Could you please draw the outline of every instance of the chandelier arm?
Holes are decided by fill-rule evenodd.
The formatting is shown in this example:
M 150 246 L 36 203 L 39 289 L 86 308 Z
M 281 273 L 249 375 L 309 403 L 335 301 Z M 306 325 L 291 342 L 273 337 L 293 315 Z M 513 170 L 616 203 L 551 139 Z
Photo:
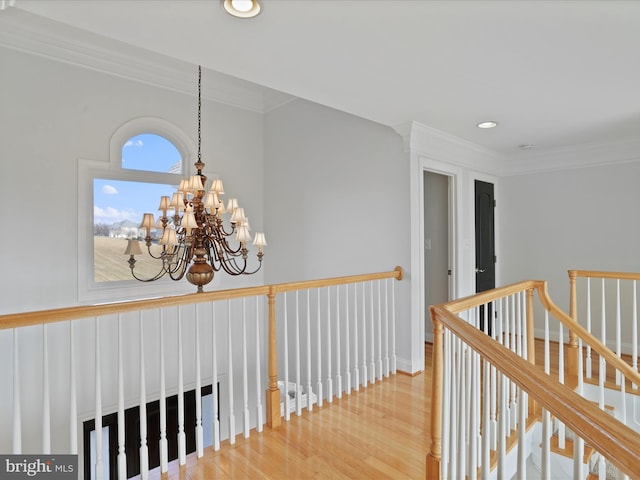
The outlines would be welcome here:
M 223 247 L 225 253 L 235 256 L 240 256 L 242 248 L 242 244 L 239 244 L 237 249 L 233 250 L 226 239 L 234 232 L 227 234 L 221 234 L 220 230 L 213 229 L 210 233 L 205 234 L 206 239 L 211 243 L 215 245 L 219 245 Z
M 161 255 L 154 255 L 151 251 L 151 246 L 153 245 L 149 240 L 149 243 L 146 243 L 147 249 L 147 251 L 150 257 L 157 260 L 160 259 L 162 259 L 164 255 L 164 251 L 159 254 Z
M 130 268 L 132 276 L 137 280 L 143 282 L 150 282 L 155 281 L 159 279 L 164 276 L 167 272 L 163 265 L 158 273 L 153 277 L 149 278 L 138 277 L 134 271 L 134 267 Z
M 177 259 L 174 263 L 175 267 L 168 270 L 168 273 L 171 279 L 175 280 L 179 280 L 183 278 L 186 272 L 191 260 L 193 254 L 191 247 L 183 246 L 185 247 L 177 246 L 174 254 Z M 178 255 L 178 251 L 182 248 L 182 254 Z
M 254 271 L 247 272 L 243 272 L 244 275 L 251 275 L 256 273 L 261 269 L 262 265 L 262 261 L 260 258 L 258 266 Z
M 240 275 L 246 272 L 247 263 L 246 258 L 243 257 L 243 264 L 242 269 L 238 264 L 236 260 L 237 256 L 233 256 L 231 257 L 227 257 L 226 261 L 222 264 L 226 267 L 225 270 L 226 272 L 232 275 Z
M 206 237 L 204 242 L 207 252 L 206 256 L 211 266 L 215 272 L 219 271 L 221 268 L 221 261 L 218 256 L 217 250 L 214 243 L 212 244 L 210 237 Z

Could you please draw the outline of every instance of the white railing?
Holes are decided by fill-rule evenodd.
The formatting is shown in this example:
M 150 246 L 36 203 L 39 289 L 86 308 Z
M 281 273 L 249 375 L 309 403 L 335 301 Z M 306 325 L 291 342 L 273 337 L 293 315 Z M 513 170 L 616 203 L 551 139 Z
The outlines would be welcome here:
M 623 361 L 630 365 L 633 371 L 638 371 L 638 282 L 640 274 L 634 273 L 570 270 L 570 311 L 571 317 L 597 338 Z M 599 408 L 605 410 L 636 431 L 640 432 L 640 395 L 638 384 L 625 381 L 620 371 L 609 368 L 602 356 L 592 350 L 590 346 L 586 346 L 582 360 L 584 365 L 577 370 L 577 374 L 584 379 L 584 391 L 597 401 Z M 607 466 L 601 458 L 598 467 L 598 474 L 601 479 L 607 478 Z
M 295 413 L 341 396 L 395 372 L 395 316 L 393 279 L 402 279 L 401 268 L 390 272 L 188 295 L 152 300 L 0 316 L 0 383 L 6 386 L 0 395 L 0 451 L 27 454 L 70 453 L 79 455 L 79 478 L 106 478 L 113 468 L 120 479 L 138 475 L 145 479 L 155 467 L 165 473 L 174 457 L 180 466 L 185 464 L 188 450 L 201 458 L 205 448 L 220 449 L 222 442 L 235 443 L 237 435 L 250 436 L 252 430 L 261 431 L 264 425 L 274 426 L 290 418 L 290 390 L 296 402 Z M 137 430 L 123 428 L 130 418 L 140 422 Z M 360 375 L 367 364 L 375 376 Z M 282 403 L 279 382 L 283 387 Z
M 581 372 L 581 343 L 589 344 L 605 360 L 608 370 L 615 371 L 630 384 L 639 385 L 640 376 L 554 305 L 547 296 L 545 283 L 529 281 L 494 290 L 432 308 L 434 336 L 432 407 L 432 439 L 427 465 L 427 478 L 516 478 L 526 478 L 529 471 L 540 471 L 541 475 L 533 478 L 584 478 L 595 471 L 603 480 L 608 462 L 627 474 L 633 473 L 640 458 L 640 436 L 613 416 L 603 412 L 607 406 L 595 404 L 585 398 L 585 389 L 581 375 L 565 374 L 564 357 Z M 537 342 L 534 337 L 534 313 L 544 315 L 544 338 Z M 543 362 L 536 363 L 536 342 L 543 353 Z M 568 327 L 576 341 L 566 345 Z M 593 465 L 583 463 L 585 458 L 593 459 Z

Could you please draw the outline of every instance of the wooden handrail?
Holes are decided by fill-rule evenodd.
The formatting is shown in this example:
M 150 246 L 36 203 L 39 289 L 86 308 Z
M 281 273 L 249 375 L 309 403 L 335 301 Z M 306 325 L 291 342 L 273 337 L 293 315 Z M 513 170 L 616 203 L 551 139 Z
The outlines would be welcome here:
M 629 380 L 640 387 L 640 374 L 618 356 L 588 331 L 558 307 L 555 304 L 549 297 L 546 282 L 542 282 L 542 284 L 539 288 L 538 292 L 540 300 L 544 307 L 566 326 L 587 344 L 610 364 L 624 375 Z
M 605 278 L 610 279 L 633 280 L 640 280 L 640 273 L 628 272 L 611 272 L 605 271 L 583 270 L 568 270 L 569 276 L 584 278 Z
M 124 302 L 96 305 L 82 306 L 0 315 L 0 330 L 81 319 L 102 317 L 126 312 L 155 309 L 167 307 L 266 295 L 268 299 L 268 370 L 269 383 L 266 393 L 267 426 L 274 428 L 281 424 L 280 411 L 280 393 L 277 382 L 278 370 L 276 315 L 276 297 L 278 293 L 385 279 L 392 278 L 399 280 L 403 279 L 403 269 L 398 266 L 391 271 L 295 282 L 244 288 L 223 290 Z
M 630 428 L 608 415 L 603 415 L 599 408 L 567 387 L 561 384 L 502 345 L 494 341 L 474 327 L 461 319 L 444 306 L 431 306 L 431 312 L 435 328 L 439 322 L 444 325 L 473 349 L 532 397 L 543 407 L 554 415 L 621 470 L 632 477 L 636 475 L 638 462 L 640 458 L 640 436 Z M 437 450 L 432 450 L 428 458 L 428 474 L 430 465 L 440 454 L 439 445 Z M 553 314 L 560 313 L 564 320 L 570 318 L 559 310 Z M 551 311 L 558 309 L 552 303 L 548 305 Z M 442 333 L 441 327 L 435 330 Z
M 537 289 L 544 281 L 527 280 L 501 287 L 495 288 L 445 303 L 440 306 L 453 313 L 458 313 L 499 299 L 528 289 Z
M 532 289 L 536 290 L 541 303 L 552 314 L 566 327 L 573 332 L 615 368 L 622 372 L 627 379 L 640 386 L 640 374 L 603 344 L 594 336 L 558 307 L 554 303 L 549 296 L 546 281 L 528 280 L 490 290 L 449 302 L 440 306 L 453 313 L 458 313 L 521 291 Z
M 402 267 L 398 266 L 394 270 L 387 272 L 381 272 L 377 273 L 338 277 L 289 283 L 284 283 L 272 285 L 272 287 L 276 293 L 282 293 L 290 291 L 316 288 L 369 281 L 391 278 L 398 280 L 402 280 L 404 273 Z
M 216 301 L 263 295 L 268 295 L 271 290 L 275 293 L 351 283 L 369 281 L 387 278 L 395 278 L 400 281 L 403 276 L 403 269 L 398 266 L 392 271 L 331 278 L 234 289 L 230 289 L 141 300 L 95 305 L 70 307 L 0 315 L 0 330 L 79 319 L 105 316 L 132 311 L 145 310 L 174 306 Z

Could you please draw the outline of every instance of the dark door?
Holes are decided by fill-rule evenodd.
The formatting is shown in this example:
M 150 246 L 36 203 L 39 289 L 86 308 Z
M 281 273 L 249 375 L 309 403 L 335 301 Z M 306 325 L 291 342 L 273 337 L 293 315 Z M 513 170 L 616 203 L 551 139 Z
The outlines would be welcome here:
M 483 181 L 475 180 L 475 221 L 476 293 L 495 288 L 495 265 L 496 261 L 495 250 L 494 225 L 494 210 L 495 206 L 494 195 L 494 185 Z M 485 330 L 484 322 L 485 316 L 484 307 L 480 308 L 480 329 Z M 486 330 L 491 335 L 492 328 L 491 321 L 487 326 Z M 489 318 L 493 309 L 492 309 L 490 305 L 489 312 Z

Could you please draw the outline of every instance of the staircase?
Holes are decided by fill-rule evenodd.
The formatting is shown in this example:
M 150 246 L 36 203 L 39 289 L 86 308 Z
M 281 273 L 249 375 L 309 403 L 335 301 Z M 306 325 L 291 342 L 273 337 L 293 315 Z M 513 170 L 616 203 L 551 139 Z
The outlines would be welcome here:
M 431 446 L 427 459 L 427 478 L 509 479 L 526 477 L 550 479 L 584 479 L 594 475 L 600 480 L 638 477 L 638 463 L 640 459 L 640 435 L 626 424 L 632 410 L 627 405 L 631 392 L 640 386 L 640 376 L 637 371 L 556 306 L 548 296 L 545 282 L 525 281 L 430 308 L 434 329 Z M 591 379 L 584 380 L 586 345 L 597 358 L 598 381 L 594 391 Z M 536 339 L 534 333 L 542 333 L 542 355 L 536 356 Z M 485 311 L 495 312 L 489 322 L 481 321 Z M 612 383 L 617 389 L 603 388 L 609 376 Z

